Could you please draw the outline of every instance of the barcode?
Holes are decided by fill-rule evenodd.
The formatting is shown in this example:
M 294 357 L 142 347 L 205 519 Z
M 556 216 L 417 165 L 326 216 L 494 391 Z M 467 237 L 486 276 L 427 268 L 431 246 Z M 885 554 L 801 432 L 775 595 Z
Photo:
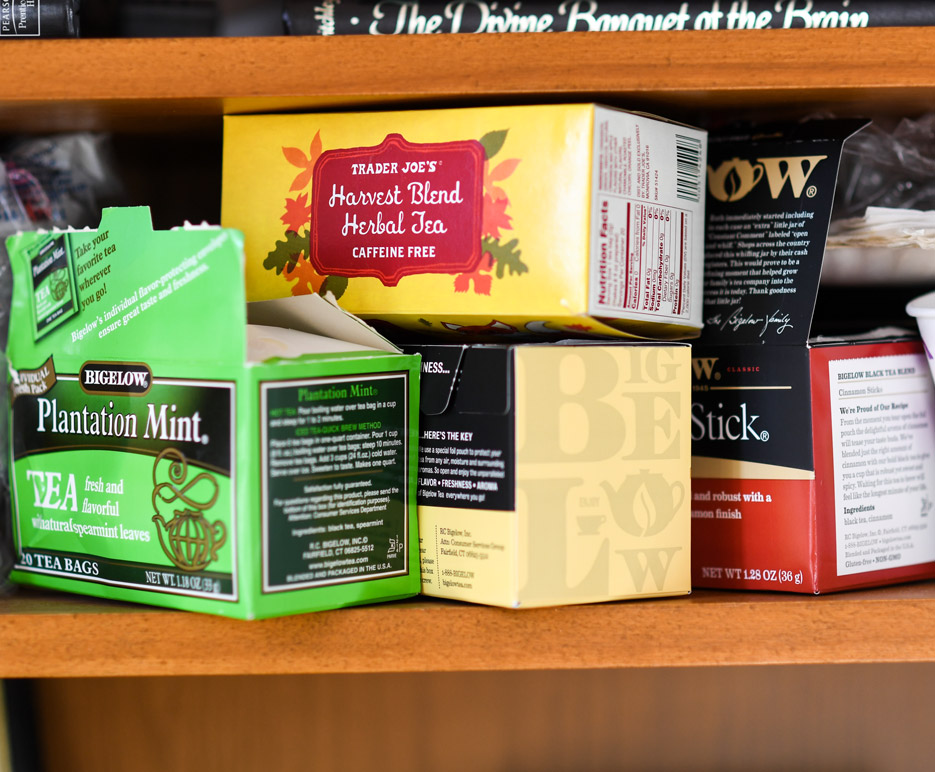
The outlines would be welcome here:
M 702 147 L 701 141 L 697 138 L 676 134 L 677 182 L 677 198 L 697 202 L 701 199 L 702 184 L 701 153 Z

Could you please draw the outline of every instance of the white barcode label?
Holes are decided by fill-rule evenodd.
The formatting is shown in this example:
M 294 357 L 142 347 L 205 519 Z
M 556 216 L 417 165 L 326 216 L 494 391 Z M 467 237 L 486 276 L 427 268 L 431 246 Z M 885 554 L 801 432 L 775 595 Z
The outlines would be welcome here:
M 677 166 L 676 164 L 677 184 L 677 195 L 679 199 L 698 202 L 702 193 L 702 169 L 701 165 L 702 149 L 701 139 L 680 134 L 675 134 Z
M 700 326 L 701 264 L 703 257 L 705 133 L 641 116 L 608 110 L 596 112 L 592 180 L 589 306 L 594 316 Z

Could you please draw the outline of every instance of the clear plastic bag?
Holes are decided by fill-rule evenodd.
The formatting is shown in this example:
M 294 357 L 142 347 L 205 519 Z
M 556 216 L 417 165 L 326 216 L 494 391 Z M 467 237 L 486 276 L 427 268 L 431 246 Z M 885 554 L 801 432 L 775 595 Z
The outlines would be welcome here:
M 12 289 L 12 280 L 6 244 L 6 237 L 25 230 L 96 226 L 100 219 L 101 200 L 112 202 L 122 195 L 121 185 L 112 165 L 109 136 L 89 133 L 75 133 L 49 137 L 27 138 L 15 141 L 0 149 L 0 347 L 0 366 L 5 374 L 8 367 L 6 352 Z M 8 390 L 4 387 L 0 396 L 0 441 L 3 449 L 0 453 L 0 589 L 13 565 L 13 549 L 8 450 Z
M 905 118 L 896 122 L 875 119 L 871 125 L 859 132 L 845 143 L 842 155 L 833 215 L 833 219 L 862 217 L 868 206 L 906 209 L 935 210 L 935 113 L 930 113 L 918 118 Z
M 10 299 L 12 287 L 9 262 L 5 245 L 6 237 L 30 226 L 30 221 L 9 179 L 4 165 L 0 161 L 0 331 L 5 352 L 10 308 Z M 0 435 L 3 451 L 0 455 L 0 587 L 8 574 L 12 564 L 12 524 L 10 516 L 10 500 L 8 474 L 7 408 L 8 390 L 4 387 L 0 392 Z M 6 373 L 7 360 L 4 352 L 0 354 L 0 365 Z

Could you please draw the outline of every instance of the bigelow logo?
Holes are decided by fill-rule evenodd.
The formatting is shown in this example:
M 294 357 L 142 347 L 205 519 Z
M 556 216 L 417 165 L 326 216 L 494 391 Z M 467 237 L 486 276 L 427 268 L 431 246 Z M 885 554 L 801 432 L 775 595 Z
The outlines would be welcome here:
M 152 373 L 146 364 L 142 363 L 108 362 L 86 362 L 81 368 L 79 380 L 82 389 L 85 393 L 94 394 L 145 395 L 149 390 L 152 383 Z
M 808 180 L 821 161 L 827 159 L 827 155 L 806 156 L 768 157 L 757 158 L 754 163 L 737 157 L 722 162 L 716 169 L 708 164 L 707 168 L 708 190 L 713 197 L 723 202 L 740 200 L 749 194 L 765 176 L 769 187 L 771 197 L 776 200 L 788 185 L 794 197 L 801 198 L 803 194 L 810 198 L 818 194 L 815 185 L 807 186 Z
M 517 394 L 517 482 L 518 510 L 528 513 L 530 526 L 524 528 L 528 559 L 519 593 L 527 599 L 582 599 L 609 596 L 612 592 L 647 593 L 680 590 L 689 557 L 684 540 L 689 520 L 687 481 L 678 479 L 683 467 L 678 463 L 688 452 L 683 419 L 687 381 L 685 349 L 681 347 L 627 347 L 607 349 L 585 347 L 526 349 L 515 361 L 521 373 Z M 557 378 L 556 373 L 580 372 L 581 379 Z M 599 531 L 599 516 L 611 520 Z

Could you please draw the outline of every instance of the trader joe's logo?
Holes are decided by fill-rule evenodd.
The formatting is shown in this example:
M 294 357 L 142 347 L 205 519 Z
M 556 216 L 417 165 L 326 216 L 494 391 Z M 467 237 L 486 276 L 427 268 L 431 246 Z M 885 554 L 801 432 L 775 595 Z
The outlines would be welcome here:
M 516 238 L 506 241 L 501 233 L 512 229 L 508 194 L 500 184 L 512 175 L 520 159 L 492 160 L 503 148 L 508 131 L 489 132 L 478 140 L 412 144 L 398 134 L 390 134 L 379 146 L 323 151 L 320 133 L 316 133 L 307 154 L 298 148 L 282 148 L 286 161 L 300 169 L 289 190 L 297 193 L 295 198 L 287 196 L 282 221 L 287 231 L 268 254 L 263 266 L 293 283 L 292 295 L 331 292 L 339 298 L 354 277 L 375 277 L 387 286 L 395 286 L 408 275 L 430 273 L 454 275 L 454 291 L 490 294 L 493 277 L 526 273 Z

